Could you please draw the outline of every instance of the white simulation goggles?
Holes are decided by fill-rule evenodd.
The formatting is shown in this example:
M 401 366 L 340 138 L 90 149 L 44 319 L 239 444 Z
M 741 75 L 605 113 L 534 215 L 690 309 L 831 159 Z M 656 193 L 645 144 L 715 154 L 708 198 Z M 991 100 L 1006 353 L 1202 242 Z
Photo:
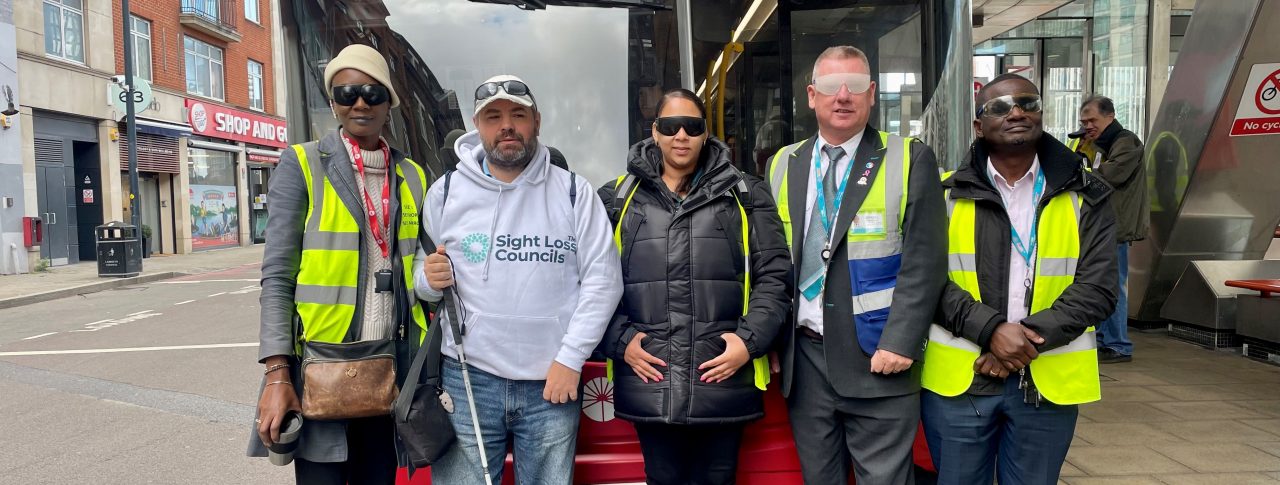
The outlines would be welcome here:
M 846 87 L 851 94 L 861 94 L 867 91 L 870 87 L 870 75 L 863 73 L 833 73 L 816 77 L 813 81 L 813 85 L 818 92 L 825 95 L 832 96 L 836 95 L 840 92 L 841 86 Z

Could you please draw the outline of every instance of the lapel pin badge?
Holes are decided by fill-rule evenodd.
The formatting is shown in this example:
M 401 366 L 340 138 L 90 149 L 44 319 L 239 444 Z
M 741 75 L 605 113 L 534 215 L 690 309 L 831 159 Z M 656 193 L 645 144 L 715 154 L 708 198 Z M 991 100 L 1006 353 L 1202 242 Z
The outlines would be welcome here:
M 861 177 L 857 182 L 858 185 L 866 185 L 867 183 L 867 177 L 863 176 L 865 177 Z

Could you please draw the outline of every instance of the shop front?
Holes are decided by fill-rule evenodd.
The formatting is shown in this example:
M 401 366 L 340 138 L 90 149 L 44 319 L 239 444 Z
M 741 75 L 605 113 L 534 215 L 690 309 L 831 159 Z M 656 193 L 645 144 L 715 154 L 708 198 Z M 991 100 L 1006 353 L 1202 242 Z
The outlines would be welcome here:
M 245 245 L 265 241 L 266 187 L 272 160 L 278 159 L 278 149 L 287 146 L 285 121 L 202 101 L 187 99 L 186 105 L 193 136 L 188 142 L 187 184 L 186 204 L 189 211 L 189 231 L 192 250 L 196 251 Z
M 177 254 L 178 243 L 177 217 L 174 200 L 184 168 L 182 164 L 182 140 L 191 134 L 190 126 L 143 118 L 137 118 L 137 163 L 139 175 L 139 184 L 137 196 L 145 251 L 149 253 Z M 119 123 L 119 131 L 122 135 L 119 141 L 121 178 L 121 194 L 127 194 L 121 199 L 127 202 L 129 193 L 128 162 L 129 145 L 127 137 L 123 136 L 127 128 L 127 123 Z M 124 207 L 124 220 L 132 220 L 127 203 Z

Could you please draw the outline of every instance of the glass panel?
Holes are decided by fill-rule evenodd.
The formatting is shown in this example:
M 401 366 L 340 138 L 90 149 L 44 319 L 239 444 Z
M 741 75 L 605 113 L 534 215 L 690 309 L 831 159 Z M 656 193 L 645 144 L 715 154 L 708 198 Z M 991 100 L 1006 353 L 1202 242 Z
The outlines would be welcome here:
M 73 8 L 77 10 L 83 10 L 82 0 L 62 0 L 62 3 L 67 6 Z
M 192 93 L 199 93 L 196 57 L 192 53 L 188 51 L 185 56 L 185 65 L 187 88 L 187 92 Z
M 210 58 L 215 61 L 221 62 L 223 59 L 223 53 L 221 49 L 212 46 L 208 46 L 210 54 Z
M 244 4 L 245 6 L 245 15 L 247 19 L 257 22 L 259 21 L 259 8 L 257 0 L 245 0 Z
M 1093 56 L 1095 63 L 1093 92 L 1110 98 L 1115 102 L 1116 118 L 1124 127 L 1142 136 L 1146 129 L 1147 42 L 1148 28 L 1148 2 L 1144 0 L 1095 0 L 1093 5 L 1094 19 Z
M 45 30 L 45 43 L 46 53 L 57 56 L 62 56 L 63 50 L 61 22 L 61 9 L 57 6 L 46 3 L 44 6 Z
M 82 15 L 68 10 L 64 10 L 64 52 L 67 59 L 84 62 Z
M 219 99 L 224 99 L 223 72 L 223 65 L 216 63 L 211 63 L 210 72 L 211 77 L 209 83 L 211 87 L 211 97 Z
M 1078 127 L 1078 108 L 1083 99 L 1083 40 L 1079 38 L 1052 38 L 1045 40 L 1044 48 L 1046 58 L 1044 62 L 1046 70 L 1044 83 L 1041 87 L 1044 100 L 1043 128 L 1045 132 L 1063 141 L 1067 140 L 1066 134 L 1075 131 Z
M 808 106 L 806 94 L 814 62 L 822 51 L 833 45 L 851 45 L 864 51 L 870 60 L 873 79 L 890 82 L 891 86 L 878 86 L 877 102 L 868 122 L 875 128 L 902 134 L 918 132 L 923 103 L 920 84 L 922 70 L 919 4 L 883 5 L 794 11 L 791 15 L 793 83 L 795 124 L 792 128 L 795 140 L 803 140 L 817 132 L 817 122 L 813 110 Z M 890 93 L 885 87 L 892 87 L 895 91 Z
M 148 81 L 152 80 L 151 57 L 151 50 L 150 39 L 143 37 L 134 36 L 135 69 L 135 73 Z
M 197 93 L 209 97 L 211 92 L 209 83 L 210 77 L 210 65 L 207 60 L 198 58 L 196 72 Z

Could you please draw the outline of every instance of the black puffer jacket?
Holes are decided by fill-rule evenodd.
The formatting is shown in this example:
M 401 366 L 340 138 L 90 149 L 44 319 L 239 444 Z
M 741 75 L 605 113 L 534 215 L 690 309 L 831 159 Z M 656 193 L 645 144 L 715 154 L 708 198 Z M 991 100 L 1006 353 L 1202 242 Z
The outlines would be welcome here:
M 749 361 L 729 379 L 715 384 L 701 383 L 699 365 L 720 355 L 727 346 L 721 335 L 731 331 L 742 337 L 752 358 L 763 357 L 786 320 L 790 307 L 791 262 L 776 208 L 765 182 L 742 174 L 730 164 L 727 145 L 710 138 L 702 151 L 703 170 L 683 202 L 670 191 L 661 178 L 662 154 L 652 138 L 631 147 L 628 170 L 640 183 L 624 217 L 611 181 L 598 191 L 616 224 L 622 218 L 624 297 L 603 341 L 607 355 L 614 359 L 615 413 L 631 421 L 682 424 L 709 424 L 747 421 L 763 415 L 762 393 L 755 388 L 753 367 Z M 663 375 L 662 382 L 643 383 L 623 360 L 624 349 L 638 331 L 646 334 L 642 347 L 669 365 L 657 368 Z M 745 272 L 741 240 L 741 218 L 735 198 L 739 180 L 747 181 L 749 217 L 751 292 L 747 316 L 742 315 L 742 283 Z

